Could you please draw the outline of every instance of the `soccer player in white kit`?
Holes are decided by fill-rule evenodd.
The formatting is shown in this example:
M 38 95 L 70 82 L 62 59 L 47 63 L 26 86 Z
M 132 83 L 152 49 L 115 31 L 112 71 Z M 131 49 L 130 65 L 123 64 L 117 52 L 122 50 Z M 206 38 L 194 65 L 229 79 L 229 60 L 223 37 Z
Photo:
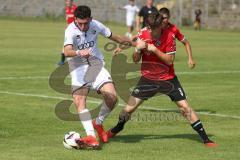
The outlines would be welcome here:
M 119 7 L 119 9 L 123 9 L 126 10 L 126 24 L 128 28 L 128 33 L 127 31 L 126 36 L 130 38 L 132 37 L 132 33 L 134 28 L 134 24 L 136 15 L 139 11 L 139 9 L 135 4 L 135 0 L 129 0 L 129 4 L 128 4 L 123 7 Z
M 104 67 L 104 58 L 102 54 L 98 48 L 98 35 L 100 34 L 105 37 L 110 39 L 118 43 L 124 43 L 128 42 L 131 46 L 133 44 L 129 38 L 122 36 L 113 34 L 105 25 L 96 20 L 92 19 L 91 14 L 91 9 L 87 6 L 78 6 L 74 13 L 75 20 L 65 29 L 64 53 L 68 60 L 70 71 L 73 95 L 73 99 L 78 113 L 83 126 L 86 132 L 87 136 L 82 138 L 77 142 L 81 144 L 87 145 L 87 147 L 96 148 L 99 146 L 99 142 L 97 140 L 95 135 L 94 128 L 95 128 L 98 134 L 100 140 L 104 142 L 106 141 L 107 136 L 103 129 L 102 125 L 103 121 L 111 111 L 114 107 L 117 101 L 117 96 L 113 82 L 109 73 Z M 103 102 L 98 116 L 93 122 L 91 115 L 89 111 L 86 107 L 86 100 L 88 93 L 90 89 L 95 90 L 102 94 L 103 98 Z

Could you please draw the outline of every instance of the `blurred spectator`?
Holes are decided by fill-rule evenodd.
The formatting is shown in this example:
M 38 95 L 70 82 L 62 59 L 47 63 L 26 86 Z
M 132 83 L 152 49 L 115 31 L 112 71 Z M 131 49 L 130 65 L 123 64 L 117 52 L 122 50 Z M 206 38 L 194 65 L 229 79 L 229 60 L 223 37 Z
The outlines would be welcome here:
M 127 31 L 126 36 L 130 38 L 132 37 L 132 33 L 133 31 L 134 25 L 136 14 L 137 13 L 139 12 L 139 8 L 136 6 L 135 1 L 136 0 L 129 0 L 129 4 L 128 4 L 123 7 L 119 7 L 119 9 L 126 10 L 126 24 L 128 29 L 128 33 Z
M 136 27 L 137 31 L 140 31 L 140 28 L 141 17 L 143 18 L 142 22 L 142 26 L 141 28 L 144 28 L 146 25 L 146 20 L 149 14 L 153 13 L 154 12 L 158 12 L 157 8 L 153 6 L 154 0 L 146 0 L 146 5 L 141 8 L 140 11 L 138 15 L 137 21 L 137 25 Z
M 73 0 L 66 0 L 65 3 L 65 14 L 67 25 L 68 25 L 74 21 L 74 12 L 77 7 L 73 2 Z M 64 64 L 65 60 L 64 50 L 62 48 L 61 58 L 58 64 L 58 65 L 62 65 Z
M 201 28 L 201 17 L 202 11 L 200 9 L 196 9 L 198 10 L 195 10 L 195 19 L 194 26 L 195 30 L 200 30 Z

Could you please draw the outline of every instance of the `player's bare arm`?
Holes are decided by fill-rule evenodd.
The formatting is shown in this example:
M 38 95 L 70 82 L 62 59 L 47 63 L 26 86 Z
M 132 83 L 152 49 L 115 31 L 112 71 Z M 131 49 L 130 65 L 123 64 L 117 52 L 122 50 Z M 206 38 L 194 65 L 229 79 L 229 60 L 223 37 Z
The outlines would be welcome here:
M 188 56 L 188 65 L 190 69 L 193 69 L 195 66 L 196 65 L 194 60 L 193 59 L 191 46 L 188 40 L 187 39 L 183 39 L 185 40 L 181 41 L 184 46 L 185 46 L 186 52 Z

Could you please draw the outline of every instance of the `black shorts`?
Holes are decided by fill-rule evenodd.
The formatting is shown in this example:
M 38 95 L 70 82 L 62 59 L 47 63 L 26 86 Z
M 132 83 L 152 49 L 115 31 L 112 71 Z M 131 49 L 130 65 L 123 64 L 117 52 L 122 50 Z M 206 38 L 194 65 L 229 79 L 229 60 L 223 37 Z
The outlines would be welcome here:
M 171 99 L 171 100 L 176 102 L 177 101 L 185 100 L 186 98 L 185 92 L 184 91 L 177 77 L 175 76 L 174 78 L 170 80 L 166 80 L 158 81 L 148 79 L 144 77 L 141 77 L 137 85 L 134 89 L 131 94 L 132 96 L 143 100 L 146 100 L 152 97 L 156 94 L 158 93 L 168 95 Z

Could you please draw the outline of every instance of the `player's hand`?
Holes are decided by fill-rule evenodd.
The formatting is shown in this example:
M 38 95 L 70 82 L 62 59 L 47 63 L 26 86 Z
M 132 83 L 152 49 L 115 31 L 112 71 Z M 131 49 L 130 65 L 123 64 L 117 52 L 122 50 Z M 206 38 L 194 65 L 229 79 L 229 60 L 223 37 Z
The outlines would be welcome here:
M 188 63 L 188 67 L 191 69 L 195 68 L 196 63 L 192 60 L 194 59 L 189 59 Z
M 116 48 L 113 52 L 113 54 L 114 56 L 120 54 L 122 51 L 122 49 L 118 47 L 119 48 Z
M 91 50 L 89 49 L 82 49 L 84 50 L 79 50 L 75 53 L 79 56 L 85 58 L 89 58 L 89 57 L 91 54 Z
M 138 40 L 136 45 L 136 49 L 141 50 L 147 48 L 147 43 L 139 39 Z

